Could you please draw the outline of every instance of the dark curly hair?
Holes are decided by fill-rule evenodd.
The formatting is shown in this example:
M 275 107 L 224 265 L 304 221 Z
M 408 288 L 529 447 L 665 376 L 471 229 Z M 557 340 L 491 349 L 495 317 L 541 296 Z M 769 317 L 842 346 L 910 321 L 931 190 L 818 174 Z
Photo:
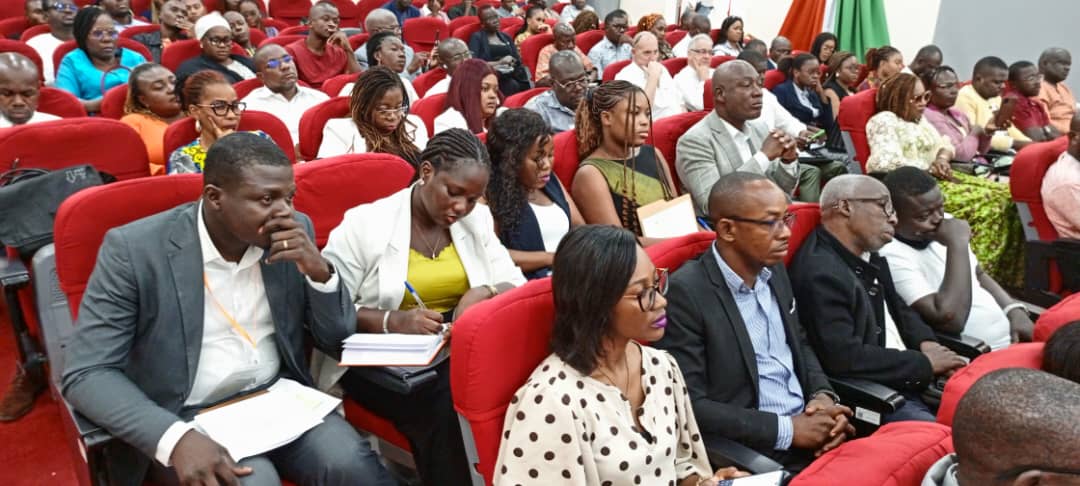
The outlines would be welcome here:
M 417 128 L 405 117 L 395 130 L 388 134 L 381 132 L 372 121 L 376 107 L 386 92 L 396 88 L 401 91 L 406 114 L 408 113 L 409 101 L 401 77 L 388 68 L 381 66 L 376 66 L 364 72 L 357 78 L 350 96 L 350 115 L 360 135 L 365 140 L 367 151 L 371 153 L 385 153 L 401 157 L 416 168 L 420 161 L 420 151 L 408 134 L 408 127 Z
M 823 64 L 827 63 L 832 58 L 824 60 L 820 59 L 820 53 L 825 43 L 831 40 L 834 44 L 834 49 L 833 56 L 839 48 L 839 44 L 837 36 L 830 32 L 822 32 L 813 39 L 810 53 Z
M 528 202 L 528 193 L 519 180 L 522 166 L 535 144 L 542 144 L 552 139 L 552 131 L 540 115 L 529 109 L 518 108 L 509 110 L 496 117 L 488 131 L 486 144 L 492 165 L 492 172 L 486 195 L 499 235 L 514 235 L 517 229 L 519 212 Z
M 1044 348 L 1042 370 L 1070 380 L 1080 384 L 1080 321 L 1074 321 L 1057 329 L 1046 342 Z
M 574 29 L 576 34 L 581 34 L 591 30 L 595 30 L 599 28 L 599 16 L 593 11 L 587 10 L 580 13 L 571 24 Z

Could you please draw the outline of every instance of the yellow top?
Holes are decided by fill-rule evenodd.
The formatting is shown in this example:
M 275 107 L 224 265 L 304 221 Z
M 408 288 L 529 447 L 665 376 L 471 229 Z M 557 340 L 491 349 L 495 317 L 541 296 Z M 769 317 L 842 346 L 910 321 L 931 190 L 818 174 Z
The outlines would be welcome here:
M 967 85 L 959 90 L 955 106 L 967 115 L 973 126 L 986 126 L 993 118 L 1002 101 L 1000 96 L 992 98 L 988 100 L 981 97 L 972 85 Z M 1005 151 L 1012 147 L 1013 140 L 1030 141 L 1031 139 L 1013 125 L 1010 125 L 1005 134 L 1000 132 L 993 135 L 991 141 L 991 148 L 1000 151 Z
M 450 311 L 455 307 L 460 299 L 469 288 L 468 278 L 454 245 L 450 243 L 434 260 L 429 258 L 414 249 L 410 249 L 407 276 L 407 280 L 413 287 L 428 309 L 443 313 Z M 399 310 L 409 310 L 417 307 L 416 301 L 406 289 Z

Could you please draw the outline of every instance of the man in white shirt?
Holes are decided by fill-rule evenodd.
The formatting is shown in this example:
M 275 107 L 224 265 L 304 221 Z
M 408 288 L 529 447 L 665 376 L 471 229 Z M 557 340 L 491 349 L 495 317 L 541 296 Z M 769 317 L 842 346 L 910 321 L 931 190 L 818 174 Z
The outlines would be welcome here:
M 347 287 L 315 246 L 311 219 L 291 209 L 296 188 L 290 161 L 272 141 L 250 133 L 234 133 L 219 139 L 208 153 L 201 199 L 108 231 L 102 245 L 67 352 L 61 392 L 76 410 L 120 440 L 106 452 L 111 478 L 119 484 L 142 484 L 144 477 L 157 484 L 194 483 L 280 485 L 282 478 L 303 485 L 395 484 L 368 445 L 340 415 L 332 412 L 298 438 L 266 453 L 239 459 L 193 425 L 192 416 L 211 406 L 254 394 L 283 378 L 312 387 L 304 343 L 309 339 L 322 351 L 339 355 L 342 340 L 355 331 L 356 316 Z
M 299 123 L 304 111 L 330 98 L 321 91 L 299 85 L 295 64 L 292 58 L 282 46 L 270 43 L 263 46 L 255 53 L 254 62 L 257 72 L 256 76 L 263 82 L 263 86 L 251 91 L 243 100 L 250 110 L 262 111 L 273 115 L 282 121 L 288 129 L 294 143 L 299 144 Z
M 601 77 L 605 69 L 609 64 L 631 58 L 630 37 L 626 35 L 629 25 L 628 14 L 622 10 L 616 10 L 609 13 L 604 20 L 604 26 L 605 36 L 589 50 L 588 57 Z
M 632 49 L 632 62 L 624 68 L 616 75 L 615 79 L 628 81 L 642 88 L 650 102 L 654 121 L 669 116 L 685 112 L 685 108 L 682 103 L 682 96 L 669 72 L 658 60 L 659 55 L 657 38 L 650 32 L 640 32 L 633 38 Z
M 50 32 L 36 35 L 25 42 L 38 53 L 42 61 L 42 68 L 45 84 L 51 86 L 55 80 L 55 70 L 53 62 L 53 55 L 56 48 L 66 41 L 73 39 L 73 28 L 74 20 L 78 7 L 73 0 L 44 0 L 47 22 L 50 28 Z
M 703 109 L 703 95 L 705 82 L 712 78 L 713 70 L 710 66 L 712 42 L 711 38 L 706 34 L 697 34 L 691 41 L 688 48 L 687 65 L 673 78 L 681 94 L 684 105 L 691 111 L 698 111 Z
M 689 49 L 694 37 L 703 34 L 708 35 L 711 30 L 711 22 L 707 16 L 699 14 L 693 14 L 689 23 L 687 34 L 678 42 L 672 47 L 672 51 L 675 57 L 689 57 Z M 712 47 L 710 44 L 710 54 Z
M 586 4 L 586 0 L 571 0 L 563 9 L 560 16 L 560 21 L 566 23 L 572 23 L 581 12 L 586 11 L 594 11 L 593 7 Z
M 451 37 L 441 42 L 436 50 L 436 54 L 441 67 L 447 72 L 446 76 L 428 89 L 424 96 L 430 96 L 447 92 L 454 72 L 461 63 L 471 58 L 471 54 L 466 43 L 459 39 Z
M 148 25 L 147 23 L 137 19 L 132 13 L 129 0 L 99 0 L 98 4 L 114 20 L 116 29 L 121 32 L 128 27 L 133 26 Z
M 4 128 L 32 123 L 55 120 L 60 118 L 53 115 L 36 111 L 38 103 L 40 82 L 37 67 L 30 59 L 19 53 L 0 53 L 0 128 Z
M 890 192 L 897 215 L 895 239 L 880 250 L 881 256 L 885 255 L 898 295 L 932 327 L 941 332 L 972 337 L 983 341 L 994 350 L 1005 348 L 1014 342 L 1031 340 L 1033 325 L 1023 304 L 1017 302 L 981 268 L 970 248 L 971 229 L 966 221 L 945 217 L 944 199 L 935 179 L 923 170 L 913 167 L 904 167 L 889 173 L 883 181 Z

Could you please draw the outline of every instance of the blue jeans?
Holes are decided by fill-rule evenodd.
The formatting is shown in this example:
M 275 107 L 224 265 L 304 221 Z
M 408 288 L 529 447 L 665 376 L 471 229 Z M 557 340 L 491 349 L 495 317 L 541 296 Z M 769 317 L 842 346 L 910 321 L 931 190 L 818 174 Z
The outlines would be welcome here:
M 901 392 L 905 399 L 905 403 L 896 411 L 883 417 L 882 424 L 903 421 L 922 421 L 935 422 L 936 418 L 935 411 L 930 408 L 927 404 L 923 402 L 919 393 L 911 392 Z

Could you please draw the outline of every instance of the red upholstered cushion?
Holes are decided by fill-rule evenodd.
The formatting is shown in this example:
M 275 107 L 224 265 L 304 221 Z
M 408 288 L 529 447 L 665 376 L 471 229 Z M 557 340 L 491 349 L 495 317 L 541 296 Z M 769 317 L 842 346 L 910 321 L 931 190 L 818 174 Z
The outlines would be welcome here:
M 771 90 L 786 80 L 786 76 L 778 70 L 774 69 L 765 72 L 765 76 L 764 83 L 765 88 Z
M 479 456 L 478 470 L 490 485 L 499 446 L 505 412 L 510 399 L 537 366 L 549 353 L 548 345 L 553 324 L 554 312 L 550 278 L 530 281 L 525 285 L 471 307 L 456 322 L 453 328 L 451 342 L 451 386 L 455 408 L 470 424 Z
M 679 137 L 697 123 L 709 113 L 708 111 L 695 111 L 667 117 L 654 122 L 652 133 L 646 143 L 652 144 L 663 156 L 667 164 L 677 191 L 681 192 L 682 186 L 675 167 L 676 151 L 676 145 Z
M 238 127 L 238 131 L 253 131 L 260 130 L 268 135 L 282 150 L 292 163 L 296 162 L 295 150 L 294 145 L 287 127 L 276 117 L 268 113 L 250 110 L 243 113 Z M 195 129 L 195 119 L 187 117 L 171 123 L 166 130 L 164 137 L 164 152 L 167 156 L 178 148 L 190 143 L 198 137 L 198 133 Z
M 281 35 L 301 35 L 306 36 L 310 28 L 306 25 L 298 25 L 296 26 L 291 26 L 281 30 L 279 33 Z
M 402 35 L 405 42 L 417 52 L 431 52 L 434 48 L 438 39 L 444 39 L 450 36 L 449 28 L 441 19 L 434 17 L 417 17 L 405 21 L 403 26 Z
M 622 60 L 609 64 L 604 70 L 602 74 L 602 82 L 613 81 L 620 71 L 631 63 L 633 60 Z
M 1018 368 L 1041 369 L 1044 343 L 1019 343 L 1004 349 L 981 355 L 966 366 L 958 370 L 948 381 L 943 393 L 937 417 L 938 422 L 951 427 L 959 400 L 978 379 L 993 371 L 1005 368 Z
M 44 80 L 42 68 L 42 59 L 36 50 L 23 42 L 0 37 L 0 53 L 9 52 L 14 52 L 27 57 L 38 66 L 39 78 Z
M 715 239 L 715 233 L 703 231 L 676 238 L 672 238 L 644 249 L 657 268 L 667 268 L 669 273 L 673 273 L 684 263 L 688 260 L 696 257 L 708 249 Z
M 507 108 L 522 108 L 530 99 L 552 88 L 546 87 L 539 87 L 520 92 L 505 98 L 503 105 Z
M 434 119 L 444 112 L 446 108 L 446 93 L 441 93 L 436 95 L 425 97 L 413 104 L 410 110 L 412 114 L 416 115 L 424 121 L 429 136 L 434 136 Z
M 665 39 L 670 46 L 674 46 L 683 40 L 682 39 L 688 35 L 688 32 L 684 30 L 669 30 L 665 35 Z M 668 26 L 670 28 L 677 28 L 675 24 Z
M 96 118 L 76 118 L 31 124 L 11 130 L 0 130 L 0 170 L 11 169 L 15 160 L 19 160 L 19 168 L 41 168 L 53 170 L 79 164 L 90 164 L 99 170 L 123 180 L 150 176 L 146 147 L 137 133 L 127 125 L 115 120 Z M 107 142 L 109 150 L 88 150 L 88 147 L 102 147 Z
M 459 39 L 464 40 L 467 44 L 472 34 L 473 34 L 481 29 L 481 26 L 479 22 L 475 23 L 468 23 L 458 28 L 452 32 L 452 36 Z
M 98 115 L 107 118 L 118 120 L 124 116 L 124 108 L 128 92 L 128 84 L 122 84 L 109 89 L 104 95 L 100 106 Z
M 382 0 L 355 0 L 356 8 L 354 14 L 357 19 L 357 26 L 362 27 L 364 20 L 370 12 L 370 11 L 380 7 L 386 4 L 386 1 Z M 350 1 L 352 0 L 345 0 Z
M 867 90 L 845 97 L 841 102 L 837 117 L 837 121 L 841 130 L 849 134 L 854 145 L 857 160 L 865 171 L 866 165 L 870 152 L 865 129 L 868 121 L 876 111 L 875 98 L 877 92 L 876 88 Z
M 580 162 L 578 157 L 576 135 L 575 130 L 569 130 L 557 134 L 553 139 L 554 150 L 553 159 L 553 170 L 556 175 L 565 188 L 568 193 L 571 189 L 572 183 Z
M 302 159 L 307 160 L 315 160 L 322 142 L 324 126 L 329 119 L 349 117 L 349 97 L 334 97 L 310 108 L 303 113 L 298 127 L 299 135 L 299 152 Z
M 474 24 L 479 25 L 479 19 L 475 16 L 469 16 L 463 15 L 451 20 L 448 26 L 448 31 L 452 34 L 461 28 L 467 25 Z M 452 5 L 448 4 L 444 5 L 444 11 L 448 11 Z M 467 42 L 468 39 L 462 39 Z
M 726 55 L 719 55 L 717 56 L 713 56 L 710 61 L 710 65 L 713 69 L 722 64 L 736 59 L 734 56 Z
M 673 77 L 677 75 L 682 69 L 686 67 L 688 63 L 688 59 L 684 57 L 676 57 L 661 62 L 669 73 Z
M 446 70 L 440 67 L 422 74 L 414 79 L 412 83 L 419 97 L 423 97 L 431 87 L 432 87 L 447 76 Z
M 790 482 L 790 486 L 816 486 L 853 484 L 891 486 L 918 486 L 933 463 L 953 451 L 950 427 L 930 422 L 907 421 L 888 424 L 877 430 L 872 436 L 848 442 L 820 457 Z
M 818 203 L 794 203 L 789 206 L 789 211 L 795 214 L 796 219 L 791 230 L 791 235 L 788 244 L 788 251 L 784 261 L 785 265 L 789 265 L 801 244 L 812 231 L 817 227 L 820 222 L 820 209 Z
M 0 37 L 6 39 L 17 38 L 29 27 L 29 23 L 21 14 L 17 17 L 5 18 L 0 21 Z M 13 5 L 18 5 L 18 2 L 9 2 Z M 20 4 L 20 9 L 22 8 Z
M 715 104 L 712 85 L 712 81 L 711 78 L 706 80 L 703 89 L 703 110 L 708 111 L 714 110 Z
M 523 62 L 536 79 L 536 70 L 539 54 L 542 49 L 548 45 L 554 43 L 554 38 L 551 32 L 529 36 L 520 46 L 520 54 Z
M 1050 241 L 1057 239 L 1058 235 L 1046 215 L 1041 194 L 1041 187 L 1044 176 L 1049 168 L 1067 148 L 1068 138 L 1064 136 L 1051 141 L 1032 144 L 1020 150 L 1014 160 L 1010 173 L 1009 185 L 1013 200 L 1019 203 L 1026 203 L 1031 212 L 1033 219 L 1032 223 L 1039 240 Z
M 276 19 L 282 21 L 286 22 L 292 25 L 296 25 L 300 23 L 300 19 L 307 17 L 311 6 L 310 0 L 269 0 L 269 14 Z
M 171 71 L 175 72 L 184 61 L 197 56 L 201 53 L 201 46 L 199 40 L 195 39 L 184 39 L 186 40 L 175 41 L 171 43 L 163 49 L 161 56 L 161 64 Z
M 233 88 L 236 93 L 238 99 L 243 99 L 252 91 L 260 87 L 264 86 L 262 80 L 257 77 L 252 79 L 243 80 L 233 84 Z
M 360 74 L 361 73 L 346 73 L 334 76 L 324 81 L 321 90 L 331 98 L 339 96 L 349 96 L 341 92 L 348 83 L 355 83 Z
M 398 157 L 386 154 L 369 153 L 337 156 L 297 165 L 294 176 L 297 187 L 297 192 L 294 201 L 294 207 L 311 218 L 315 228 L 316 242 L 320 248 L 324 246 L 331 231 L 338 226 L 347 210 L 359 205 L 369 203 L 388 196 L 408 186 L 415 172 L 412 166 Z
M 596 29 L 581 33 L 576 35 L 575 40 L 575 44 L 587 55 L 592 48 L 603 39 L 605 35 L 605 31 L 600 29 Z
M 106 232 L 111 229 L 197 199 L 201 193 L 202 177 L 196 174 L 184 174 L 168 177 L 146 177 L 90 188 L 79 192 L 65 200 L 58 210 L 55 225 L 56 257 L 57 274 L 61 289 L 67 296 L 72 315 L 76 317 L 83 292 L 96 262 L 97 253 Z
M 1075 321 L 1080 320 L 1080 292 L 1065 298 L 1041 314 L 1035 324 L 1033 340 L 1039 342 L 1044 342 L 1048 340 L 1053 333 L 1061 327 Z
M 66 119 L 75 118 L 86 117 L 87 113 L 80 100 L 72 94 L 66 91 L 56 88 L 44 87 L 40 89 L 37 111 L 52 114 Z
M 295 42 L 306 38 L 306 35 L 288 35 L 279 33 L 279 35 L 273 37 L 269 37 L 260 44 L 259 47 L 270 44 L 277 44 L 284 47 Z
M 160 30 L 160 25 L 156 24 L 150 24 L 148 25 L 135 25 L 127 27 L 120 33 L 120 37 L 127 38 L 131 38 L 137 35 L 147 33 L 152 33 Z
M 370 36 L 367 32 L 353 35 L 348 38 L 350 46 L 353 51 L 357 50 L 360 46 L 366 43 Z
M 49 33 L 51 29 L 48 24 L 40 24 L 38 25 L 32 26 L 24 30 L 19 37 L 19 41 L 25 42 L 34 37 L 38 35 Z
M 388 420 L 369 411 L 351 399 L 347 398 L 343 400 L 346 418 L 350 424 L 357 428 L 368 432 L 399 447 L 404 450 L 411 452 L 411 447 L 406 437 Z

